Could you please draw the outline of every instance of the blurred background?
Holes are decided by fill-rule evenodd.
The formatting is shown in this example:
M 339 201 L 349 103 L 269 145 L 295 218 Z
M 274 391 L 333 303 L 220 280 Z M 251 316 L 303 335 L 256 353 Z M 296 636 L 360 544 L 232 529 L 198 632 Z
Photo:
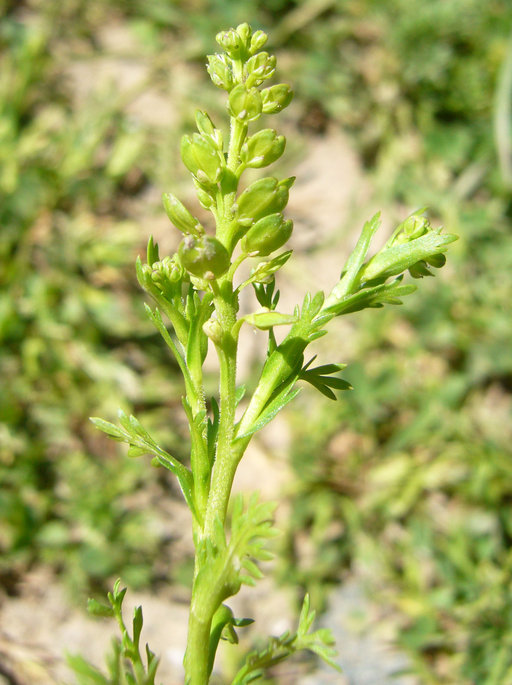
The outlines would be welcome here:
M 331 287 L 363 221 L 381 207 L 385 218 L 382 242 L 394 223 L 425 205 L 433 222 L 460 236 L 437 279 L 426 279 L 402 307 L 364 312 L 339 324 L 317 350 L 322 362 L 345 362 L 353 390 L 335 403 L 306 389 L 272 433 L 265 433 L 255 447 L 283 511 L 272 587 L 287 597 L 291 615 L 306 589 L 334 624 L 341 615 L 352 616 L 342 630 L 392 644 L 412 682 L 493 685 L 512 683 L 512 352 L 512 194 L 512 6 L 506 0 L 269 0 L 0 0 L 0 616 L 0 683 L 57 683 L 63 649 L 58 626 L 68 625 L 69 648 L 76 651 L 88 630 L 82 606 L 88 595 L 101 596 L 119 575 L 132 591 L 171 598 L 183 616 L 193 562 L 186 520 L 175 483 L 144 460 L 127 459 L 124 450 L 91 427 L 89 415 L 113 419 L 118 407 L 131 411 L 175 453 L 186 459 L 186 431 L 181 414 L 181 380 L 146 316 L 132 265 L 152 232 L 166 255 L 179 241 L 160 206 L 161 192 L 171 190 L 193 205 L 192 190 L 178 155 L 180 135 L 191 128 L 195 108 L 207 109 L 217 123 L 225 117 L 223 95 L 208 82 L 204 55 L 215 51 L 215 33 L 244 21 L 270 32 L 270 50 L 278 55 L 278 80 L 291 83 L 297 95 L 291 107 L 272 125 L 289 137 L 286 159 L 272 173 L 298 175 L 288 215 L 295 220 L 296 266 L 286 269 L 279 284 L 290 307 L 309 289 Z M 398 675 L 365 676 L 341 650 L 350 684 L 401 683 Z M 258 355 L 247 341 L 242 370 L 250 385 Z M 269 682 L 299 682 L 288 670 Z

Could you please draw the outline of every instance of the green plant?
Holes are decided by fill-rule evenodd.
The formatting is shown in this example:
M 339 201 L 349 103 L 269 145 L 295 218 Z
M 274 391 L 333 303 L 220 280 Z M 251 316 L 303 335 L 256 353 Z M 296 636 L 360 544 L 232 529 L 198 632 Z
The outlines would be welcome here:
M 313 358 L 305 361 L 304 353 L 311 343 L 326 333 L 326 325 L 335 317 L 386 304 L 401 304 L 400 298 L 414 291 L 416 286 L 403 283 L 404 271 L 419 279 L 445 263 L 444 251 L 456 237 L 432 228 L 420 210 L 400 224 L 383 247 L 368 260 L 371 240 L 380 225 L 379 213 L 368 221 L 336 284 L 326 298 L 322 292 L 307 294 L 292 314 L 278 312 L 279 292 L 275 290 L 275 276 L 291 256 L 291 250 L 281 252 L 292 231 L 292 222 L 282 216 L 294 178 L 280 181 L 273 177 L 258 178 L 239 193 L 240 180 L 245 169 L 262 169 L 278 159 L 284 151 L 285 139 L 268 127 L 249 134 L 249 124 L 281 111 L 293 98 L 287 84 L 264 85 L 275 73 L 276 58 L 261 50 L 268 36 L 243 24 L 216 36 L 223 53 L 208 57 L 208 71 L 214 84 L 228 92 L 229 140 L 203 111 L 196 114 L 197 133 L 181 138 L 181 157 L 192 176 L 199 202 L 215 219 L 215 236 L 208 234 L 199 220 L 171 193 L 164 194 L 164 207 L 173 225 L 185 235 L 175 255 L 160 257 L 157 245 L 149 239 L 146 263 L 136 260 L 139 283 L 157 305 L 145 309 L 168 346 L 183 375 L 185 394 L 183 403 L 191 435 L 190 464 L 186 464 L 162 448 L 136 418 L 120 412 L 118 426 L 98 418 L 92 421 L 113 439 L 129 444 L 129 456 L 153 455 L 153 464 L 165 467 L 175 475 L 192 514 L 195 561 L 187 648 L 184 660 L 187 684 L 204 685 L 209 681 L 220 637 L 236 642 L 236 629 L 248 624 L 250 619 L 236 619 L 224 601 L 238 592 L 242 584 L 253 585 L 262 574 L 256 563 L 270 557 L 264 543 L 276 534 L 272 522 L 273 504 L 239 497 L 230 502 L 234 474 L 253 436 L 299 393 L 298 381 L 306 381 L 333 400 L 335 390 L 348 390 L 351 384 L 337 375 L 346 365 L 333 363 L 312 367 Z M 301 649 L 309 649 L 334 666 L 334 648 L 329 630 L 309 632 L 314 618 L 306 596 L 296 633 L 271 639 L 264 651 L 249 654 L 233 682 L 239 685 L 261 678 L 269 667 Z M 146 672 L 137 646 L 143 616 L 136 610 L 133 639 L 129 637 L 122 621 L 123 640 L 110 664 L 111 672 L 109 680 L 93 669 L 79 671 L 82 683 L 154 683 L 156 663 L 149 650 Z M 239 331 L 243 324 L 268 332 L 268 346 L 260 377 L 248 401 L 243 403 L 246 388 L 238 386 L 236 373 Z M 203 365 L 210 342 L 216 350 L 220 367 L 218 400 L 204 396 Z M 240 291 L 252 285 L 260 308 L 250 314 L 238 316 Z M 93 604 L 93 613 L 120 616 L 123 595 L 117 587 L 107 608 Z M 244 261 L 257 260 L 249 276 L 236 285 L 237 270 Z M 276 326 L 290 327 L 280 343 L 274 330 Z M 171 322 L 170 332 L 163 315 Z

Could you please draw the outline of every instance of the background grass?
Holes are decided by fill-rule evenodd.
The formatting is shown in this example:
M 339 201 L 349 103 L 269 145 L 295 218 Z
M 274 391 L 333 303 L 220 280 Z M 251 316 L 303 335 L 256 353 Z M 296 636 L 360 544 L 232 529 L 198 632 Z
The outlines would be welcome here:
M 280 60 L 280 76 L 294 84 L 298 100 L 292 123 L 311 137 L 335 127 L 347 132 L 356 145 L 378 201 L 384 206 L 428 206 L 431 216 L 461 237 L 443 274 L 398 310 L 363 313 L 353 334 L 357 352 L 345 375 L 355 387 L 336 404 L 307 395 L 307 424 L 299 402 L 290 415 L 295 439 L 290 453 L 297 480 L 282 575 L 327 602 L 327 589 L 357 569 L 398 627 L 398 638 L 424 683 L 512 683 L 512 512 L 511 341 L 512 337 L 511 149 L 512 11 L 507 0 L 462 0 L 254 1 L 88 0 L 4 2 L 0 3 L 0 346 L 0 375 L 4 388 L 0 398 L 0 579 L 10 593 L 33 563 L 46 563 L 85 591 L 103 588 L 115 573 L 133 586 L 158 582 L 172 553 L 158 502 L 173 495 L 174 485 L 146 465 L 127 458 L 88 427 L 88 415 L 112 416 L 118 406 L 132 409 L 176 451 L 183 450 L 183 426 L 168 421 L 180 399 L 180 381 L 143 314 L 141 293 L 136 289 L 132 264 L 158 219 L 159 191 L 182 184 L 184 174 L 177 166 L 177 141 L 197 103 L 221 111 L 214 93 L 205 89 L 204 54 L 213 50 L 215 32 L 244 20 L 269 31 Z M 155 97 L 152 117 L 142 116 L 135 103 L 147 91 Z M 308 558 L 301 556 L 300 540 L 306 531 L 316 552 Z

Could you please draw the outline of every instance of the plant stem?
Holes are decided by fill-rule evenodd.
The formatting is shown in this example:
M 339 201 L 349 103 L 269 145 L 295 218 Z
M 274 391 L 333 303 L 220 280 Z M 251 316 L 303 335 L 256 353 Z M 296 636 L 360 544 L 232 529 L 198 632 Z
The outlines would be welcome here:
M 209 678 L 208 668 L 209 662 L 209 644 L 212 616 L 208 618 L 201 616 L 197 616 L 192 603 L 189 617 L 187 647 L 184 663 L 185 667 L 185 681 L 186 685 L 207 685 Z
M 233 456 L 232 442 L 234 433 L 235 415 L 237 340 L 233 335 L 232 330 L 236 322 L 236 305 L 233 301 L 235 297 L 232 290 L 232 284 L 227 280 L 223 285 L 223 291 L 230 290 L 225 296 L 215 297 L 215 303 L 218 319 L 224 331 L 222 344 L 217 347 L 220 369 L 219 396 L 220 402 L 219 406 L 220 410 L 219 428 L 217 442 L 216 456 L 212 474 L 212 480 L 205 518 L 204 537 L 211 537 L 217 517 L 224 523 L 236 466 Z

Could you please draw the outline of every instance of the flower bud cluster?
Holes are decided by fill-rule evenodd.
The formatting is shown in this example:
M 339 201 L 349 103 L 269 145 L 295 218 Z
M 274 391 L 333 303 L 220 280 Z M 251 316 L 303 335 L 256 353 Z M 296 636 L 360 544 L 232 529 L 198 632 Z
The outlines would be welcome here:
M 184 270 L 178 262 L 175 256 L 171 257 L 167 256 L 160 261 L 155 262 L 150 268 L 149 265 L 144 265 L 143 270 L 147 267 L 151 272 L 151 279 L 156 284 L 164 291 L 170 285 L 181 283 L 185 274 Z
M 290 103 L 293 93 L 285 83 L 262 87 L 275 73 L 276 58 L 262 49 L 268 38 L 261 30 L 253 32 L 248 24 L 241 24 L 235 28 L 218 34 L 216 39 L 224 53 L 209 56 L 207 69 L 214 84 L 228 92 L 227 108 L 232 120 L 229 143 L 225 152 L 223 135 L 204 111 L 197 111 L 195 116 L 197 132 L 181 137 L 181 156 L 184 164 L 192 175 L 199 203 L 214 215 L 218 232 L 215 238 L 207 235 L 201 223 L 171 192 L 163 195 L 164 208 L 170 220 L 185 236 L 178 249 L 179 262 L 199 288 L 207 287 L 207 282 L 223 276 L 230 268 L 232 251 L 238 241 L 242 239 L 242 255 L 265 257 L 284 245 L 291 235 L 293 224 L 282 216 L 294 178 L 279 181 L 274 178 L 259 179 L 236 197 L 240 177 L 245 168 L 259 169 L 268 166 L 280 158 L 285 149 L 286 139 L 271 128 L 264 128 L 248 136 L 248 125 L 262 116 L 279 112 Z M 161 278 L 159 272 L 154 277 Z
M 172 301 L 176 297 L 181 297 L 182 285 L 184 282 L 189 280 L 186 272 L 179 262 L 178 257 L 175 255 L 172 257 L 167 256 L 160 260 L 144 264 L 138 259 L 137 272 L 140 284 L 147 291 L 156 295 L 163 295 L 168 301 Z
M 256 89 L 275 74 L 276 58 L 265 51 L 258 52 L 267 42 L 267 35 L 261 31 L 253 32 L 248 24 L 244 23 L 233 29 L 218 34 L 216 38 L 219 45 L 224 50 L 224 54 L 209 55 L 207 68 L 213 84 L 225 90 L 230 94 L 228 106 L 231 116 L 243 121 L 252 121 L 258 118 L 262 113 L 267 114 L 277 113 L 286 107 L 291 101 L 293 93 L 287 84 L 278 84 L 259 91 Z
M 420 213 L 424 210 L 419 210 L 410 216 L 398 226 L 391 238 L 388 242 L 388 246 L 409 243 L 433 231 L 432 227 L 427 217 Z M 411 276 L 415 278 L 420 278 L 424 276 L 433 276 L 432 272 L 427 267 L 441 268 L 446 262 L 446 257 L 441 251 L 427 256 L 423 259 L 417 262 L 408 269 Z
M 441 235 L 441 230 L 432 228 L 428 219 L 422 215 L 423 210 L 418 210 L 399 225 L 385 245 L 361 270 L 360 279 L 365 280 L 385 279 L 407 270 L 413 278 L 421 278 L 425 276 L 432 276 L 429 266 L 439 268 L 445 264 L 446 260 L 444 253 L 449 243 L 456 238 L 450 235 Z

